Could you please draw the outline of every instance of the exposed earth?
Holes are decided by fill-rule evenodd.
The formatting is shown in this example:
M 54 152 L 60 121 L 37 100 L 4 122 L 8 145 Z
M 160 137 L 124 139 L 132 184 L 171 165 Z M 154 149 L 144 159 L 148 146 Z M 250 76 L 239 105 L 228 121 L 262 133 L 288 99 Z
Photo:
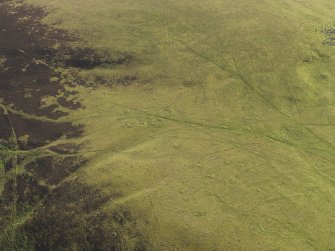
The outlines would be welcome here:
M 85 164 L 87 160 L 77 153 L 81 145 L 70 143 L 51 144 L 61 138 L 69 140 L 81 136 L 83 126 L 58 120 L 69 114 L 65 110 L 81 109 L 80 103 L 76 99 L 76 92 L 67 90 L 65 86 L 76 84 L 73 82 L 67 83 L 62 76 L 59 69 L 68 67 L 89 68 L 102 64 L 121 64 L 125 61 L 111 62 L 103 61 L 94 50 L 86 49 L 74 50 L 66 46 L 75 39 L 64 31 L 49 28 L 40 22 L 45 13 L 42 9 L 25 4 L 14 8 L 8 1 L 0 1 L 0 53 L 2 60 L 0 71 L 0 91 L 1 109 L 0 113 L 1 159 L 4 164 L 3 185 L 0 202 L 0 250 L 68 250 L 76 245 L 76 250 L 119 250 L 123 237 L 112 227 L 100 227 L 106 216 L 101 214 L 83 217 L 88 213 L 93 214 L 108 198 L 95 189 L 73 180 L 65 181 L 69 176 Z M 110 220 L 116 224 L 122 224 L 131 216 L 125 211 L 111 216 Z M 53 103 L 45 105 L 43 100 L 47 97 L 55 98 Z M 142 243 L 134 245 L 135 250 L 142 250 Z
M 84 250 L 120 251 L 141 250 L 219 251 L 234 250 L 335 250 L 335 109 L 335 3 L 331 0 L 208 0 L 162 1 L 140 0 L 56 0 L 0 0 L 0 251 L 25 250 L 39 251 Z

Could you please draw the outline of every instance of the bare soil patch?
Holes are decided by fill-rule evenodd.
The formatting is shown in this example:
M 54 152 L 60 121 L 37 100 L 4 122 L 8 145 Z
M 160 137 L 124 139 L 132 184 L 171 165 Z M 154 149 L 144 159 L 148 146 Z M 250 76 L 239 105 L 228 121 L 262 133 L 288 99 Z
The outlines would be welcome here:
M 37 159 L 27 165 L 26 168 L 30 173 L 32 173 L 35 178 L 39 180 L 43 180 L 46 184 L 51 185 L 56 185 L 62 181 L 71 174 L 78 169 L 84 164 L 87 163 L 85 159 L 77 156 L 65 157 L 46 156 Z
M 1 104 L 14 110 L 26 113 L 27 116 L 0 109 L 0 146 L 7 146 L 12 152 L 7 159 L 1 159 L 5 165 L 6 179 L 3 192 L 0 196 L 0 246 L 6 250 L 70 250 L 75 246 L 79 250 L 145 250 L 144 239 L 137 227 L 136 219 L 126 208 L 109 214 L 101 212 L 100 208 L 109 200 L 113 199 L 102 194 L 98 189 L 76 182 L 65 180 L 86 163 L 86 159 L 78 154 L 80 146 L 70 143 L 59 144 L 48 148 L 52 153 L 29 156 L 30 150 L 36 150 L 62 137 L 68 138 L 79 137 L 84 127 L 55 121 L 68 113 L 58 111 L 59 106 L 71 109 L 78 109 L 82 107 L 73 97 L 78 93 L 65 89 L 64 78 L 56 68 L 71 68 L 72 76 L 68 85 L 85 84 L 84 80 L 77 78 L 76 71 L 83 69 L 91 69 L 95 67 L 116 67 L 130 64 L 135 58 L 129 54 L 111 55 L 106 51 L 98 51 L 88 48 L 70 48 L 69 43 L 77 39 L 66 32 L 48 27 L 40 22 L 46 13 L 41 9 L 26 5 L 14 8 L 7 5 L 5 0 L 0 0 L 0 100 Z M 54 105 L 42 106 L 44 97 L 54 97 L 57 101 Z M 122 79 L 122 84 L 127 84 L 136 78 Z M 14 153 L 23 149 L 26 154 Z M 14 135 L 16 143 L 11 146 Z M 115 194 L 115 199 L 121 195 Z
M 37 120 L 27 119 L 17 115 L 11 114 L 10 113 L 9 117 L 13 125 L 17 137 L 28 136 L 25 144 L 20 146 L 21 149 L 31 149 L 43 146 L 51 142 L 56 140 L 62 136 L 69 138 L 80 135 L 82 130 L 82 126 L 74 126 L 70 123 L 65 123 L 53 122 Z
M 43 97 L 48 96 L 55 96 L 60 92 L 64 91 L 64 86 L 58 81 L 52 81 L 52 79 L 60 79 L 59 73 L 54 70 L 51 63 L 57 52 L 52 46 L 60 41 L 66 41 L 71 38 L 65 33 L 51 31 L 40 22 L 45 13 L 39 8 L 33 8 L 25 5 L 19 8 L 14 11 L 4 5 L 0 10 L 0 54 L 5 60 L 3 70 L 0 74 L 0 96 L 6 104 L 14 106 L 13 108 L 30 114 L 52 118 L 58 118 L 67 114 L 63 112 L 54 112 L 55 106 L 41 107 Z M 66 107 L 66 102 L 62 104 Z
M 324 45 L 329 46 L 335 46 L 335 27 L 331 27 L 333 28 L 327 28 L 322 31 L 322 32 L 325 36 Z
M 35 250 L 69 250 L 75 245 L 78 250 L 106 250 L 115 251 L 127 250 L 142 251 L 146 250 L 145 245 L 145 238 L 138 230 L 136 219 L 127 208 L 122 208 L 110 214 L 100 211 L 98 209 L 108 201 L 114 199 L 104 195 L 98 190 L 78 182 L 71 183 L 64 183 L 45 199 L 43 203 L 43 207 L 39 208 L 33 218 L 24 227 L 25 232 L 29 234 L 29 239 L 33 241 Z M 126 240 L 132 240 L 130 245 Z M 93 214 L 90 212 L 97 212 Z

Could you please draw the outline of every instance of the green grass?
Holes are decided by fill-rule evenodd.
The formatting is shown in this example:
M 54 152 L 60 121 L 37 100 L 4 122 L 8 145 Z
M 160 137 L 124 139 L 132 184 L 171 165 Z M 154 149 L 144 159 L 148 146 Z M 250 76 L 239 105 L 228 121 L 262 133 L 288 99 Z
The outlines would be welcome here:
M 61 21 L 60 27 L 80 35 L 87 44 L 99 49 L 107 49 L 114 55 L 133 54 L 136 60 L 128 67 L 102 68 L 81 72 L 82 77 L 103 76 L 108 84 L 131 74 L 138 79 L 130 86 L 103 86 L 95 90 L 83 87 L 76 88 L 79 97 L 85 108 L 71 113 L 67 119 L 86 125 L 83 141 L 87 140 L 87 151 L 92 153 L 90 162 L 81 175 L 86 182 L 101 188 L 106 193 L 120 193 L 122 198 L 108 202 L 103 209 L 108 212 L 125 205 L 140 216 L 141 231 L 149 238 L 148 250 L 331 250 L 335 245 L 335 223 L 334 108 L 335 75 L 334 48 L 323 46 L 322 28 L 335 24 L 335 2 L 328 0 L 311 1 L 269 0 L 144 1 L 116 0 L 112 1 L 62 0 L 54 1 L 26 0 L 54 10 L 45 20 L 49 25 Z

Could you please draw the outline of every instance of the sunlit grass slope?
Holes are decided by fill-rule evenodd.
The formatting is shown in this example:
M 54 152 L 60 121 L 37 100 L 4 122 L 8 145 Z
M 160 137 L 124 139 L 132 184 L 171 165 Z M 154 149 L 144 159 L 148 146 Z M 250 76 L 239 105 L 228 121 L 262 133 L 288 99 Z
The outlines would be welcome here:
M 106 49 L 116 54 L 128 53 L 134 56 L 134 61 L 128 67 L 98 68 L 81 72 L 82 76 L 88 80 L 94 76 L 104 77 L 106 84 L 96 89 L 78 87 L 79 96 L 85 108 L 72 113 L 69 119 L 86 125 L 84 139 L 91 161 L 79 175 L 87 182 L 101 188 L 108 194 L 117 194 L 119 199 L 110 201 L 100 210 L 113 211 L 120 207 L 127 207 L 137 215 L 141 230 L 147 238 L 149 250 L 332 250 L 335 246 L 335 140 L 334 136 L 335 110 L 335 65 L 334 48 L 323 46 L 322 28 L 335 24 L 335 2 L 331 0 L 204 0 L 172 0 L 168 1 L 138 0 L 56 0 L 52 1 L 28 0 L 33 3 L 43 5 L 52 12 L 45 20 L 79 35 L 90 45 L 98 49 Z M 123 86 L 112 85 L 116 80 L 128 76 L 136 76 L 131 85 Z

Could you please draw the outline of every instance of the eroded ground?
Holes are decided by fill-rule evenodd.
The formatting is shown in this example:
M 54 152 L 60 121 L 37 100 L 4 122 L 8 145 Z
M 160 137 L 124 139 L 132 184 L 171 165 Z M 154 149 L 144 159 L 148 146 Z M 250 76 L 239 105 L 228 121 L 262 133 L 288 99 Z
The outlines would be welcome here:
M 71 250 L 332 250 L 335 244 L 335 186 L 335 140 L 334 135 L 335 51 L 333 46 L 334 0 L 282 0 L 205 0 L 166 1 L 130 0 L 23 0 L 45 9 L 23 5 L 16 1 L 8 1 L 9 5 L 1 5 L 1 25 L 8 24 L 0 33 L 4 43 L 0 57 L 2 103 L 7 113 L 0 118 L 2 142 L 2 177 L 2 242 L 6 249 Z M 16 38 L 12 43 L 6 32 Z
M 87 159 L 78 152 L 82 145 L 70 142 L 81 135 L 84 126 L 79 124 L 75 125 L 65 120 L 69 111 L 82 108 L 76 97 L 76 92 L 67 88 L 76 84 L 74 76 L 69 82 L 61 73 L 70 67 L 81 68 L 91 68 L 103 64 L 125 64 L 129 58 L 118 59 L 114 61 L 104 58 L 105 54 L 89 49 L 72 49 L 69 43 L 76 41 L 74 37 L 61 30 L 51 29 L 39 22 L 46 13 L 41 9 L 19 4 L 13 6 L 11 2 L 0 1 L 0 101 L 0 149 L 1 153 L 0 242 L 0 250 L 67 250 L 75 248 L 77 250 L 119 250 L 124 234 L 115 227 L 129 221 L 134 221 L 126 210 L 107 217 L 101 213 L 96 212 L 109 197 L 73 178 L 67 180 L 73 173 L 87 163 Z M 143 243 L 134 240 L 134 249 L 143 249 Z M 134 225 L 130 230 L 135 239 L 139 238 Z M 73 75 L 77 75 L 73 69 Z

